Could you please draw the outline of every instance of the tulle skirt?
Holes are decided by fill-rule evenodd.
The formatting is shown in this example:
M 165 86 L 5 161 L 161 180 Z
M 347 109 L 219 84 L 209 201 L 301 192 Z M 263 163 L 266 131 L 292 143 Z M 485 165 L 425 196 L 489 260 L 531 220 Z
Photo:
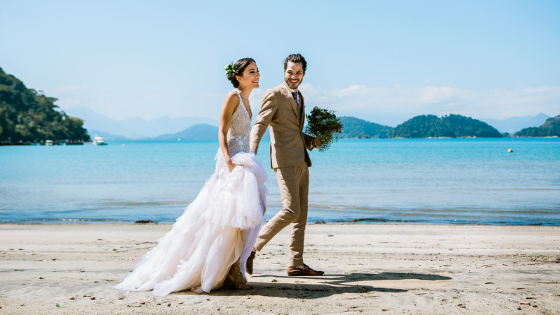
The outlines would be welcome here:
M 216 172 L 208 179 L 196 198 L 176 221 L 171 230 L 158 240 L 158 244 L 141 258 L 132 272 L 119 284 L 113 287 L 122 290 L 141 291 L 152 290 L 155 296 L 164 296 L 172 292 L 191 289 L 198 293 L 208 292 L 221 286 L 232 264 L 239 260 L 242 272 L 245 273 L 245 263 L 252 250 L 262 224 L 265 209 L 266 179 L 265 170 L 252 153 L 239 152 L 231 159 L 242 166 L 235 168 L 232 172 L 217 166 Z

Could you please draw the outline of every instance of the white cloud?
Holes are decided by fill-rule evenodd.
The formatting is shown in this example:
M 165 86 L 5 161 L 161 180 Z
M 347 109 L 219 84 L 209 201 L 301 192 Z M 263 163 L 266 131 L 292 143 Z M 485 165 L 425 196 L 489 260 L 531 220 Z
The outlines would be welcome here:
M 47 91 L 45 95 L 51 96 L 55 95 L 58 99 L 56 103 L 62 110 L 79 107 L 83 106 L 81 99 L 81 93 L 86 90 L 86 87 L 82 85 L 73 84 L 71 85 L 62 85 L 54 87 L 51 91 Z
M 57 99 L 56 105 L 57 105 L 62 109 L 74 108 L 81 107 L 81 102 L 79 101 L 80 100 L 67 98 Z
M 253 115 L 253 118 L 255 118 L 259 111 L 261 107 L 261 104 L 264 93 L 264 90 L 260 88 L 253 90 L 249 98 L 249 100 L 251 107 Z
M 487 118 L 502 119 L 514 116 L 536 115 L 541 112 L 551 115 L 560 115 L 560 86 L 534 87 L 517 87 L 509 90 L 499 89 L 488 91 L 481 91 L 444 86 L 427 86 L 419 88 L 408 88 L 397 85 L 390 87 L 368 87 L 361 85 L 356 85 L 341 89 L 327 90 L 316 88 L 309 84 L 303 84 L 300 88 L 305 97 L 306 103 L 312 106 L 319 106 L 334 109 L 343 114 L 363 115 L 364 118 L 375 121 L 375 116 L 384 117 L 394 116 L 402 117 L 406 116 L 411 117 L 422 114 L 434 114 L 439 116 L 452 113 L 465 115 L 477 118 Z
M 74 84 L 72 85 L 68 85 L 56 86 L 54 89 L 54 90 L 57 94 L 60 93 L 68 93 L 77 92 L 85 90 L 85 86 L 81 85 Z

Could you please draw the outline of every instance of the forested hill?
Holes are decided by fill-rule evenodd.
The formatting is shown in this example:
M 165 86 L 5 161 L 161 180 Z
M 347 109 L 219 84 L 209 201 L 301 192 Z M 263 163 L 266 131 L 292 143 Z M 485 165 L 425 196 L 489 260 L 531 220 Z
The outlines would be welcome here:
M 454 114 L 439 118 L 434 115 L 423 115 L 414 117 L 393 129 L 389 134 L 389 138 L 417 138 L 440 137 L 460 138 L 461 137 L 502 137 L 499 131 L 486 123 L 472 118 Z
M 378 124 L 370 122 L 364 120 L 349 116 L 344 116 L 339 118 L 343 124 L 342 134 L 341 132 L 340 138 L 387 138 L 389 133 L 392 129 L 391 127 Z
M 12 142 L 22 141 L 47 140 L 90 140 L 87 130 L 83 128 L 83 122 L 81 119 L 69 116 L 62 112 L 55 110 L 58 106 L 54 104 L 58 99 L 46 96 L 32 89 L 28 89 L 20 80 L 13 76 L 5 73 L 0 67 L 0 141 L 6 141 L 10 138 Z
M 523 129 L 515 134 L 515 136 L 520 137 L 551 137 L 556 136 L 560 137 L 560 115 L 547 119 L 543 125 L 539 127 L 532 127 Z

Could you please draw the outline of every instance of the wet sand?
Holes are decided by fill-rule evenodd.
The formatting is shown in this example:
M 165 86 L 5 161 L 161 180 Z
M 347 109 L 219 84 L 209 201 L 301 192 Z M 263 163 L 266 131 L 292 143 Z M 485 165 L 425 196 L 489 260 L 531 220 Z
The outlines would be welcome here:
M 170 229 L 170 225 L 24 225 L 2 224 L 0 230 L 0 314 L 285 314 L 560 314 L 560 227 L 524 226 L 406 225 L 365 224 L 311 225 L 307 228 L 305 261 L 313 268 L 327 271 L 324 277 L 287 277 L 288 232 L 284 230 L 256 256 L 254 275 L 249 279 L 254 289 L 246 291 L 217 290 L 207 294 L 197 294 L 190 291 L 174 293 L 166 297 L 155 297 L 149 292 L 124 292 L 108 288 L 123 279 L 141 256 L 155 244 L 157 239 Z

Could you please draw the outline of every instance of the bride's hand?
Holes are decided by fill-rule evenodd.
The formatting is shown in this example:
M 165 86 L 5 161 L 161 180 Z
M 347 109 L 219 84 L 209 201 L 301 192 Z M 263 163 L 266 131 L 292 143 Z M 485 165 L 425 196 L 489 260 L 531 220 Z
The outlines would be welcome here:
M 237 164 L 231 161 L 226 162 L 227 165 L 230 173 L 236 168 L 234 167 L 240 166 L 242 165 L 238 164 Z

